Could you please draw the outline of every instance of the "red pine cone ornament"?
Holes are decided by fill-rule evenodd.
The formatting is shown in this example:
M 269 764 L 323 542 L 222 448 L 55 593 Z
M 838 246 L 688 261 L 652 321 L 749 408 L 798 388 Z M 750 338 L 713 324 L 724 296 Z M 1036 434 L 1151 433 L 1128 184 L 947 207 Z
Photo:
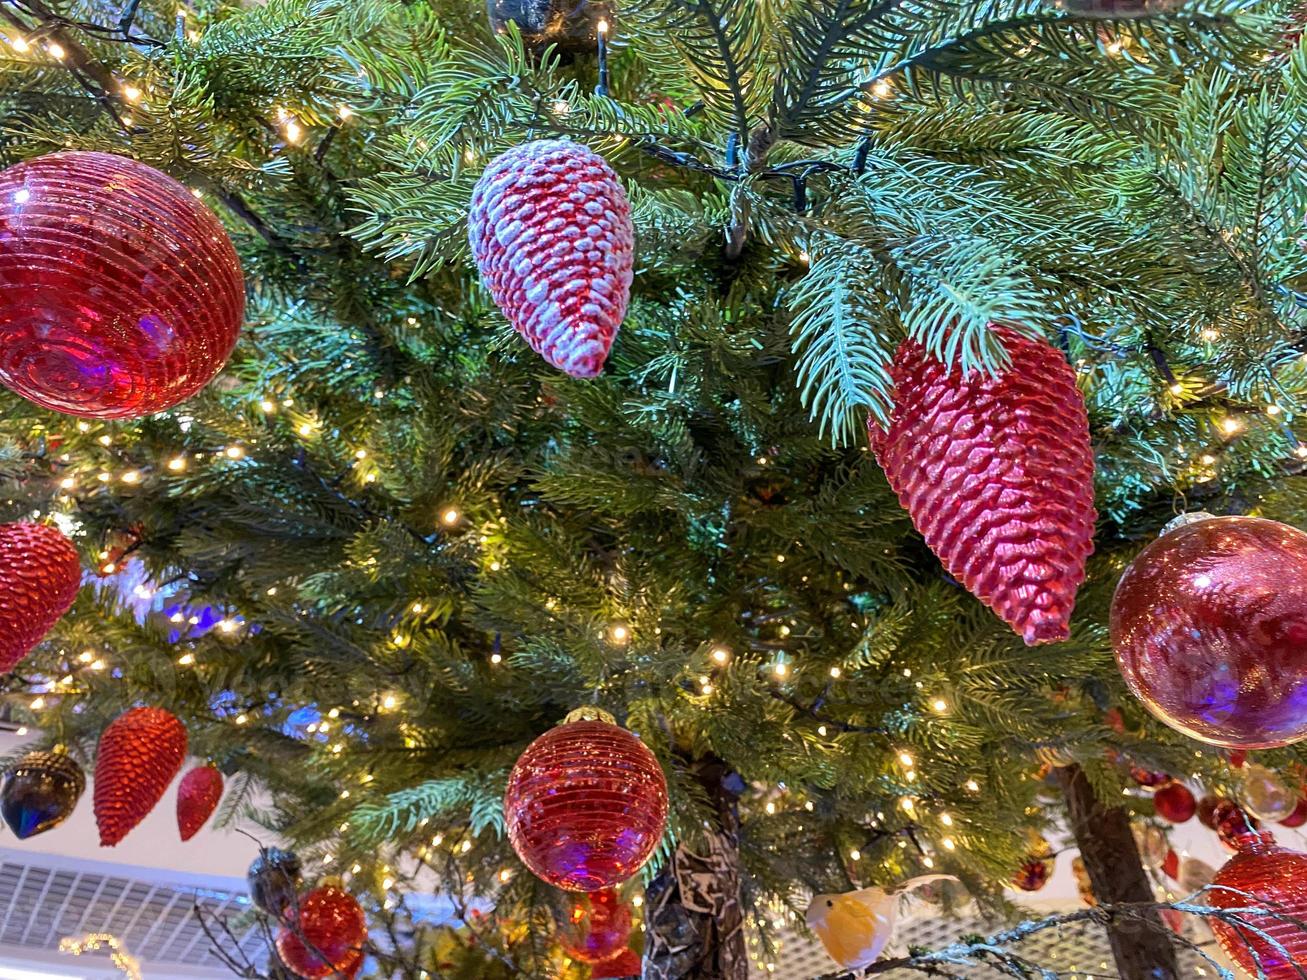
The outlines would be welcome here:
M 289 922 L 279 930 L 276 941 L 278 955 L 285 966 L 305 980 L 318 980 L 339 975 L 353 977 L 361 967 L 364 959 L 363 946 L 367 938 L 366 916 L 358 903 L 350 894 L 338 888 L 327 886 L 312 890 L 302 898 L 293 910 Z
M 510 149 L 490 164 L 474 189 L 469 216 L 469 239 L 476 264 L 493 298 L 514 328 L 546 361 L 576 378 L 599 375 L 626 313 L 633 274 L 634 231 L 627 197 L 612 168 L 589 148 L 567 140 L 538 140 Z
M 1073 371 L 1061 353 L 1044 342 L 1023 337 L 1008 327 L 994 326 L 1010 356 L 1011 365 L 1001 377 L 950 370 L 910 339 L 899 348 L 891 369 L 897 399 L 887 432 L 869 419 L 871 445 L 891 485 L 927 543 L 949 571 L 1031 645 L 1064 640 L 1092 544 L 1096 514 L 1093 504 L 1093 460 L 1086 409 Z
M 24 522 L 0 525 L 0 672 L 9 672 L 29 653 L 73 604 L 80 586 L 82 572 L 77 552 L 69 539 L 54 526 Z
M 1220 909 L 1262 909 L 1266 912 L 1248 911 L 1239 915 L 1252 929 L 1208 918 L 1208 922 L 1224 952 L 1250 977 L 1271 980 L 1300 980 L 1307 968 L 1307 931 L 1301 923 L 1307 920 L 1307 854 L 1278 846 L 1270 833 L 1256 831 L 1245 824 L 1232 840 L 1237 852 L 1217 873 L 1202 901 Z M 1280 949 L 1257 933 L 1272 937 Z
M 138 707 L 127 711 L 110 724 L 101 737 L 94 775 L 94 808 L 102 846 L 115 846 L 148 815 L 163 796 L 185 760 L 188 734 L 182 723 L 168 711 L 154 707 Z
M 189 841 L 199 831 L 216 809 L 221 799 L 224 783 L 222 773 L 215 767 L 207 765 L 194 768 L 184 775 L 179 785 L 177 800 L 177 818 L 181 841 Z

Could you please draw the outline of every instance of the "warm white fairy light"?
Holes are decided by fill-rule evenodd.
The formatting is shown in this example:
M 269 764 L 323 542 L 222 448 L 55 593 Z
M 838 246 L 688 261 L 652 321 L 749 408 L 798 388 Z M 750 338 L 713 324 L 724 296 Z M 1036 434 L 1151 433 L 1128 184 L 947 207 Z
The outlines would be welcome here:
M 43 696 L 39 696 L 30 701 L 30 710 L 42 710 L 46 705 L 46 700 Z
M 861 858 L 861 854 L 859 849 L 855 848 L 850 851 L 849 857 L 851 861 L 858 862 Z
M 948 703 L 945 699 L 937 697 L 931 701 L 931 709 L 937 713 L 945 713 L 948 709 Z
M 122 94 L 127 101 L 134 103 L 140 100 L 142 96 L 142 90 L 134 85 L 127 84 L 122 87 Z
M 25 38 L 20 36 L 15 38 L 10 42 L 15 51 L 20 53 L 24 53 L 30 50 L 30 45 Z
M 76 483 L 75 479 L 71 477 L 67 477 L 60 481 L 60 487 L 65 490 L 70 490 L 74 488 Z
M 245 713 L 241 713 L 236 716 L 234 720 L 237 725 L 245 725 L 248 721 L 248 717 Z
M 122 474 L 120 478 L 122 482 L 129 484 L 136 484 L 140 482 L 141 478 L 141 473 L 136 470 L 129 470 Z
M 626 643 L 630 636 L 629 629 L 624 625 L 618 624 L 610 628 L 610 636 L 615 643 L 622 644 Z
M 725 665 L 730 660 L 730 653 L 726 648 L 720 647 L 713 649 L 710 655 L 711 659 L 718 665 Z
M 913 757 L 908 751 L 901 751 L 898 756 L 899 761 L 905 768 L 913 768 L 915 764 Z
M 91 933 L 77 938 L 67 937 L 59 941 L 59 952 L 77 956 L 107 947 L 110 951 L 110 958 L 116 968 L 130 980 L 143 980 L 139 961 L 127 953 L 119 938 L 107 933 Z
M 173 472 L 180 472 L 185 470 L 187 463 L 186 459 L 180 455 L 169 460 L 167 464 L 168 469 Z
M 781 661 L 774 664 L 773 668 L 773 672 L 778 678 L 783 678 L 788 675 L 789 670 L 788 666 L 785 662 Z
M 1267 406 L 1265 410 L 1267 414 L 1273 417 L 1281 414 L 1282 408 L 1278 405 L 1272 404 Z
M 460 511 L 454 507 L 449 507 L 442 512 L 441 517 L 442 524 L 450 528 L 460 522 L 461 516 Z
M 493 653 L 489 659 L 491 664 L 496 665 L 500 664 L 502 661 L 502 655 L 498 653 Z
M 841 668 L 837 666 L 832 666 L 829 671 L 830 677 L 837 679 L 841 677 L 842 673 Z
M 1174 396 L 1178 396 L 1183 394 L 1185 390 L 1184 385 L 1179 382 L 1174 382 L 1169 387 L 1170 393 Z
M 275 402 L 268 399 L 262 399 L 259 404 L 260 410 L 267 414 L 275 413 L 277 407 Z
M 970 792 L 975 793 L 980 791 L 980 785 L 973 779 L 968 779 L 964 785 L 965 789 Z
M 1240 423 L 1235 417 L 1225 417 L 1219 423 L 1222 432 L 1228 435 L 1232 435 L 1238 432 L 1240 428 Z
M 194 654 L 189 652 L 178 658 L 177 663 L 181 666 L 190 666 L 195 664 L 196 660 Z
M 883 100 L 887 98 L 892 94 L 893 90 L 891 83 L 885 79 L 881 79 L 872 84 L 870 91 L 871 95 L 876 99 Z
M 341 104 L 337 109 L 337 115 L 342 122 L 345 122 L 354 116 L 354 110 L 349 105 Z
M 66 56 L 66 51 L 61 45 L 56 42 L 51 42 L 47 47 L 47 52 L 56 60 L 63 60 Z
M 112 437 L 107 434 L 100 436 L 97 440 L 101 445 L 107 447 L 111 445 L 112 441 Z

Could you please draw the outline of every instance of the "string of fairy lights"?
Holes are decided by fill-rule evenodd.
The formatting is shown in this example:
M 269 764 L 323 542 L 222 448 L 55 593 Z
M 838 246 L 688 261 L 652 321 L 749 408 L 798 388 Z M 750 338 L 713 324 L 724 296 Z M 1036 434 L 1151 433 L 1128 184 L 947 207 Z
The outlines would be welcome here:
M 110 430 L 94 437 L 101 458 L 74 460 L 69 452 L 58 455 L 57 498 L 70 512 L 76 510 L 78 493 L 135 488 L 154 478 L 187 478 L 201 465 L 242 465 L 257 461 L 258 441 L 234 442 L 199 452 L 179 450 L 159 462 L 131 458 L 133 449 Z M 1297 459 L 1307 459 L 1307 446 L 1292 434 L 1292 414 L 1278 403 L 1211 410 L 1209 424 L 1216 441 L 1188 457 L 1189 474 L 1195 484 L 1217 479 L 1221 452 L 1256 426 L 1257 417 L 1283 432 Z M 947 810 L 931 813 L 929 801 L 904 791 L 897 806 L 908 825 L 897 833 L 897 849 L 915 848 L 922 867 L 935 867 L 934 848 L 953 853 L 964 842 L 964 819 Z M 299 406 L 293 397 L 269 394 L 252 403 L 265 418 L 287 415 L 294 434 L 307 443 L 317 442 L 330 427 L 317 410 Z M 69 68 L 69 51 L 56 40 L 40 36 L 39 30 L 27 34 L 0 31 L 0 40 L 21 63 L 48 60 Z M 108 653 L 85 649 L 70 670 L 27 704 L 34 713 L 46 710 L 54 696 L 77 693 L 76 669 L 100 673 L 112 666 Z M 315 128 L 304 120 L 315 112 L 276 104 L 268 109 L 284 145 L 271 152 L 300 151 L 310 143 Z M 729 646 L 706 643 L 707 672 L 697 672 L 690 696 L 708 700 L 717 692 L 713 671 L 727 669 L 735 658 Z M 339 722 L 344 708 L 334 707 L 308 726 L 309 734 L 327 736 L 322 749 L 334 758 L 347 752 L 346 737 Z M 475 846 L 467 833 L 452 831 L 433 834 L 413 851 L 422 866 L 442 846 L 452 854 L 467 855 Z M 1157 401 L 1182 410 L 1193 401 L 1189 394 L 1205 385 L 1198 377 L 1178 380 L 1163 371 Z M 778 689 L 793 683 L 804 668 L 782 647 L 762 666 Z M 148 108 L 157 92 L 148 81 L 120 79 L 116 97 L 128 108 Z M 349 467 L 360 485 L 376 484 L 384 473 L 367 447 L 352 448 Z M 915 751 L 904 748 L 892 752 L 892 761 L 907 791 L 920 781 L 921 768 Z M 472 531 L 458 504 L 441 506 L 432 525 L 446 531 Z M 924 713 L 946 717 L 952 709 L 947 698 L 916 680 Z M 378 883 L 388 909 L 398 901 L 391 891 L 405 878 L 388 863 L 381 862 Z M 618 621 L 600 633 L 619 648 L 637 640 L 631 624 Z M 392 631 L 387 641 L 398 650 L 409 647 L 422 622 L 416 621 Z M 247 627 L 243 618 L 231 613 L 216 624 L 218 636 L 239 638 Z M 370 709 L 380 715 L 402 710 L 401 692 L 383 692 Z M 103 576 L 118 572 L 122 559 L 106 548 L 98 552 Z M 263 717 L 253 705 L 229 715 L 234 726 L 247 726 Z M 890 79 L 879 78 L 869 83 L 868 93 L 877 100 L 894 96 Z M 864 858 L 863 846 L 849 846 L 844 853 L 853 880 Z M 1108 55 L 1121 56 L 1130 46 L 1130 36 L 1123 34 L 1103 44 Z M 359 112 L 343 101 L 336 107 L 333 127 L 347 125 Z M 842 722 L 810 718 L 818 738 L 827 739 Z M 486 551 L 483 572 L 502 571 L 505 559 L 491 549 Z M 180 668 L 204 666 L 191 648 L 175 659 Z M 786 796 L 765 801 L 763 812 L 773 816 L 789 804 Z M 179 611 L 171 616 L 173 624 L 199 625 L 195 617 Z M 1216 329 L 1203 328 L 1198 338 L 1209 345 L 1220 339 Z M 779 929 L 794 910 L 777 906 L 774 927 Z M 561 99 L 551 107 L 559 118 L 571 114 L 572 106 Z M 512 882 L 514 871 L 503 867 L 495 877 L 501 887 Z M 968 794 L 981 794 L 981 783 L 970 777 L 961 786 Z M 421 617 L 427 607 L 421 598 L 408 605 L 413 617 Z M 840 681 L 843 670 L 838 664 L 825 669 L 830 681 Z M 1093 374 L 1094 363 L 1084 359 L 1075 365 L 1084 375 Z M 503 655 L 497 649 L 487 658 L 492 666 L 505 666 Z M 813 802 L 798 795 L 795 804 L 812 813 Z M 360 876 L 365 867 L 355 860 L 345 873 Z M 90 423 L 78 422 L 77 431 L 88 436 L 94 430 Z M 355 798 L 348 787 L 338 794 L 343 805 Z M 788 639 L 792 627 L 783 623 L 777 632 L 781 640 Z M 361 788 L 374 781 L 371 772 L 358 777 Z M 200 39 L 198 28 L 184 32 L 192 43 Z M 765 970 L 775 971 L 774 960 L 758 960 Z M 887 814 L 878 811 L 875 823 L 887 826 Z M 320 856 L 329 865 L 336 857 L 329 849 Z M 122 117 L 128 127 L 137 123 L 130 111 Z M 337 827 L 342 836 L 350 831 L 347 819 Z M 475 163 L 475 150 L 469 147 L 466 162 Z M 278 586 L 268 586 L 265 595 L 276 597 Z M 775 562 L 784 565 L 788 556 L 778 552 Z M 489 534 L 479 534 L 479 544 L 488 545 Z M 808 265 L 807 253 L 801 253 L 799 263 Z M 408 326 L 418 325 L 415 317 L 407 317 Z M 606 95 L 607 77 L 600 82 Z

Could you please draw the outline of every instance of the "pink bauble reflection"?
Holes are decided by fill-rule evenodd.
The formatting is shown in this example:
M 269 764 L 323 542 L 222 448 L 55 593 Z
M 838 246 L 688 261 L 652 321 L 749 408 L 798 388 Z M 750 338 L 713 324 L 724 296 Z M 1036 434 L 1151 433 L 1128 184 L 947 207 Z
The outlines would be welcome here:
M 194 394 L 218 373 L 235 345 L 244 314 L 244 284 L 238 257 L 221 223 L 186 187 L 159 171 L 127 158 L 95 152 L 60 152 L 26 161 L 0 172 L 0 384 L 42 407 L 87 418 L 137 418 L 170 408 Z
M 1279 522 L 1249 517 L 1220 517 L 1194 521 L 1169 532 L 1143 550 L 1118 583 L 1111 610 L 1111 635 L 1119 666 L 1132 691 L 1154 715 L 1178 731 L 1207 743 L 1247 749 L 1282 746 L 1307 738 L 1307 534 Z

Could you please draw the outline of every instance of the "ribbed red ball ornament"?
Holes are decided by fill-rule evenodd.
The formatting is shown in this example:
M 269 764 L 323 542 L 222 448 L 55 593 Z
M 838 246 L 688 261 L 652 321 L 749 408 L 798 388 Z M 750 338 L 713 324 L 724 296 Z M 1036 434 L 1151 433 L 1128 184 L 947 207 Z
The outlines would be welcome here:
M 950 370 L 914 341 L 905 342 L 896 353 L 891 370 L 896 400 L 887 431 L 869 419 L 870 443 L 888 479 L 921 534 L 948 571 L 1032 645 L 1065 639 L 1092 542 L 1096 515 L 1093 504 L 1093 462 L 1086 408 L 1076 385 L 1076 375 L 1061 353 L 1042 341 L 1029 339 L 1004 326 L 994 327 L 1012 361 L 1001 377 Z
M 633 924 L 631 911 L 614 888 L 605 888 L 587 895 L 570 895 L 565 919 L 559 926 L 560 943 L 565 953 L 572 959 L 589 964 L 601 963 L 615 957 L 628 946 Z
M 1240 918 L 1254 929 L 1272 937 L 1282 950 L 1248 928 L 1211 918 L 1207 920 L 1223 950 L 1251 977 L 1267 980 L 1300 980 L 1307 967 L 1307 929 L 1299 923 L 1307 922 L 1307 854 L 1278 846 L 1271 834 L 1247 829 L 1232 839 L 1237 852 L 1217 873 L 1203 900 L 1214 907 L 1228 909 L 1265 909 L 1268 914 L 1255 912 L 1241 913 Z
M 1197 802 L 1191 791 L 1181 783 L 1173 781 L 1159 788 L 1153 796 L 1156 815 L 1174 824 L 1182 824 L 1193 818 L 1197 810 Z
M 301 898 L 288 923 L 279 930 L 276 941 L 278 955 L 286 967 L 306 980 L 317 980 L 342 974 L 351 978 L 361 966 L 364 958 L 363 946 L 367 938 L 366 916 L 354 897 L 338 888 L 328 886 L 314 889 Z
M 600 374 L 626 312 L 632 283 L 634 234 L 629 201 L 616 175 L 602 158 L 583 145 L 561 139 L 532 141 L 508 150 L 489 165 L 474 189 L 469 212 L 469 239 L 475 262 L 493 298 L 517 332 L 550 364 L 580 379 Z
M 0 383 L 38 405 L 72 415 L 99 418 L 137 418 L 167 409 L 190 397 L 217 374 L 234 347 L 243 318 L 244 284 L 238 257 L 220 221 L 187 188 L 162 172 L 127 158 L 104 153 L 75 151 L 55 153 L 25 161 L 0 172 Z
M 1157 718 L 1193 739 L 1233 748 L 1249 749 L 1285 746 L 1307 736 L 1307 534 L 1281 523 L 1252 517 L 1214 517 L 1195 513 L 1148 545 L 1128 568 L 1118 584 L 1111 609 L 1111 635 L 1119 667 L 1130 689 Z
M 82 570 L 77 552 L 69 539 L 55 526 L 23 522 L 0 525 L 0 672 L 9 672 L 29 653 L 73 604 L 81 582 Z M 3 241 L 0 237 L 0 259 L 2 263 Z
M 216 809 L 221 799 L 224 783 L 222 773 L 214 766 L 207 765 L 194 768 L 184 775 L 179 785 L 177 797 L 177 818 L 181 841 L 188 841 L 199 831 Z
M 146 817 L 163 796 L 185 760 L 188 734 L 182 723 L 168 711 L 155 707 L 139 707 L 128 710 L 107 727 L 100 740 L 94 775 L 94 809 L 102 846 L 115 846 Z
M 569 891 L 592 892 L 612 886 L 632 876 L 648 860 L 664 831 L 669 806 L 666 779 L 653 753 L 631 733 L 613 723 L 611 716 L 593 709 L 582 709 L 536 740 L 521 754 L 510 775 L 503 803 L 508 834 L 514 850 L 532 872 L 546 882 Z

